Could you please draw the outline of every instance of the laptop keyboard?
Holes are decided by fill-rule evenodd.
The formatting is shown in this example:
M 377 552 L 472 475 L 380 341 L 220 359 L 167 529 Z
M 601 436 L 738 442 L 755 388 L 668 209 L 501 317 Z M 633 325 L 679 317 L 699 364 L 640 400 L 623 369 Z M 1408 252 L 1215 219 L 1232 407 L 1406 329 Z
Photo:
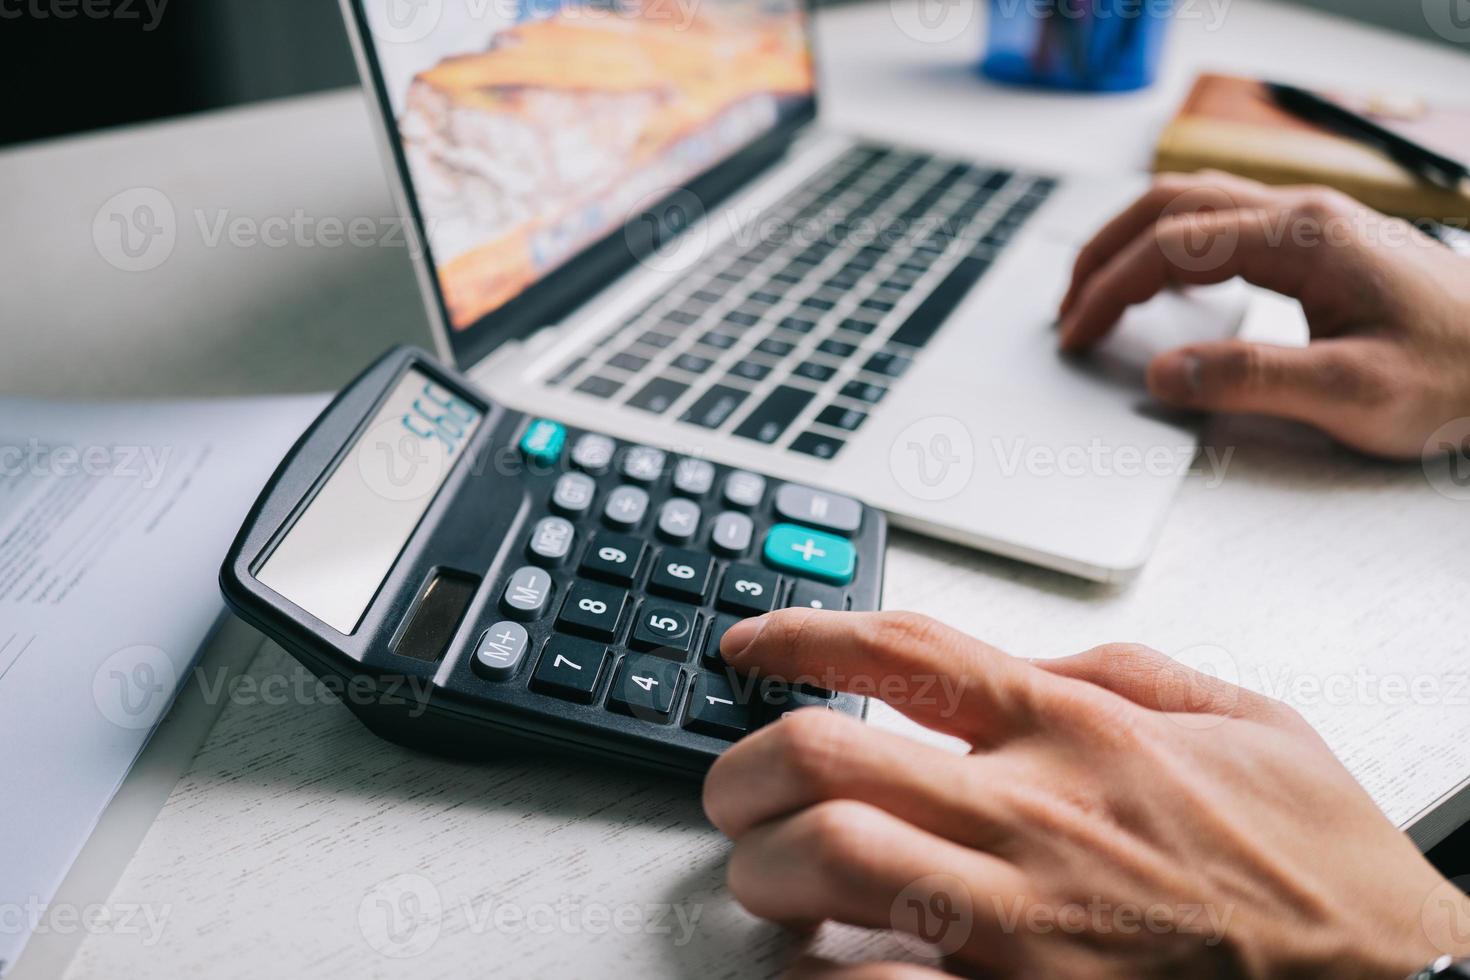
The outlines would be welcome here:
M 904 150 L 858 145 L 712 251 L 685 277 L 561 367 L 546 383 L 655 414 L 821 459 L 833 459 L 904 374 L 955 308 L 1054 188 L 1055 181 Z

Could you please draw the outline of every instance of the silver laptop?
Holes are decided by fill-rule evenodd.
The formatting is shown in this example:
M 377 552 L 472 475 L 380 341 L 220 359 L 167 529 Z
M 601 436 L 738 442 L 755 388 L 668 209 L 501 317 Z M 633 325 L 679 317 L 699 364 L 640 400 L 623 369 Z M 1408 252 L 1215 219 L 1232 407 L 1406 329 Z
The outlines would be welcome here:
M 357 57 L 379 119 L 439 350 L 502 403 L 577 425 L 856 496 L 886 511 L 899 526 L 1096 580 L 1125 580 L 1142 565 L 1197 446 L 1194 432 L 1151 408 L 1135 374 L 1152 332 L 1233 330 L 1243 309 L 1239 294 L 1166 298 L 1140 310 L 1113 341 L 1118 357 L 1071 363 L 1056 355 L 1053 317 L 1080 240 L 1140 189 L 1141 181 L 1081 182 L 846 136 L 820 123 L 806 9 L 796 0 L 343 0 Z

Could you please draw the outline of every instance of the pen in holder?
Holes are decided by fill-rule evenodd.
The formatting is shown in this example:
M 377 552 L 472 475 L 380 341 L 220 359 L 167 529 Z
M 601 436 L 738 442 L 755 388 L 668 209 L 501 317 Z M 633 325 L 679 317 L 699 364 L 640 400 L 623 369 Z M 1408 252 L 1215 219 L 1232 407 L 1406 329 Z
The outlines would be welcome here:
M 1155 76 L 1173 0 L 990 0 L 987 50 L 980 68 L 988 77 L 1009 83 L 1094 91 L 1123 91 L 1147 87 Z

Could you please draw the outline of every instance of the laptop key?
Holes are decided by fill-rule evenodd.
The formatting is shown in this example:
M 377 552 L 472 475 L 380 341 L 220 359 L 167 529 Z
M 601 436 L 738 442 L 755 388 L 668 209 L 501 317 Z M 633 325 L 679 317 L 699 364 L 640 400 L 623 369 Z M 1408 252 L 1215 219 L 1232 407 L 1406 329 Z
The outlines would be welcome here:
M 794 344 L 777 339 L 768 337 L 755 346 L 755 351 L 777 357 L 784 357 L 794 349 Z
M 698 342 L 720 350 L 726 350 L 733 346 L 738 341 L 735 336 L 717 331 L 710 331 L 700 337 Z
M 596 397 L 605 399 L 610 397 L 623 387 L 623 383 L 603 376 L 593 375 L 585 379 L 576 386 L 576 391 L 592 395 Z
M 877 352 L 863 366 L 862 370 L 895 378 L 902 375 L 912 362 L 910 358 L 892 352 Z
M 820 343 L 816 349 L 822 353 L 841 358 L 849 356 L 858 349 L 855 345 L 832 338 L 828 338 Z
M 876 329 L 877 324 L 871 320 L 855 317 L 850 317 L 843 320 L 838 324 L 838 328 L 862 335 L 868 335 Z
M 681 421 L 711 429 L 719 428 L 749 395 L 749 391 L 725 385 L 716 384 L 712 386 L 700 396 L 681 417 Z
M 867 413 L 856 409 L 834 405 L 830 405 L 821 411 L 815 421 L 819 423 L 848 431 L 854 431 L 867 419 Z
M 989 267 L 989 261 L 968 255 L 958 263 L 943 280 L 905 320 L 891 336 L 890 341 L 921 347 L 927 343 Z
M 793 370 L 793 374 L 817 382 L 824 382 L 830 379 L 836 372 L 835 368 L 815 362 L 809 361 L 799 365 Z
M 712 360 L 695 354 L 686 352 L 673 360 L 672 365 L 677 368 L 695 374 L 701 374 L 713 364 Z
M 774 443 L 813 398 L 813 392 L 782 385 L 775 388 L 734 431 L 735 435 L 767 444 Z
M 638 342 L 642 343 L 649 346 L 661 349 L 665 348 L 672 344 L 676 338 L 671 335 L 657 331 L 647 331 L 638 338 Z
M 689 388 L 689 384 L 660 377 L 652 380 L 626 402 L 629 406 L 661 415 Z
M 762 380 L 769 375 L 771 368 L 766 365 L 751 361 L 740 361 L 731 366 L 731 375 L 748 381 L 755 382 Z
M 797 437 L 791 444 L 789 448 L 793 451 L 802 453 L 826 460 L 833 459 L 845 444 L 844 440 L 815 432 L 809 431 Z
M 886 393 L 886 387 L 875 383 L 853 380 L 844 385 L 840 392 L 842 396 L 871 404 L 875 404 L 881 400 Z
M 801 317 L 789 316 L 780 321 L 779 325 L 781 328 L 802 334 L 808 333 L 814 329 L 816 325 L 815 321 Z

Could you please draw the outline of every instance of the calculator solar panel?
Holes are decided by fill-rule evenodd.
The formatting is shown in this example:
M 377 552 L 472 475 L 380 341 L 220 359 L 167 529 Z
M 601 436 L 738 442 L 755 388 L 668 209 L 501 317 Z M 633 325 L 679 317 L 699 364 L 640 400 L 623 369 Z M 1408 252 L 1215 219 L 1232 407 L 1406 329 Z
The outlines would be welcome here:
M 862 716 L 865 699 L 831 689 L 834 678 L 769 679 L 734 675 L 719 657 L 719 637 L 738 620 L 785 606 L 875 610 L 880 599 L 885 531 L 883 516 L 851 499 L 507 410 L 413 349 L 393 350 L 337 397 L 281 465 L 256 504 L 222 568 L 221 584 L 231 606 L 342 691 L 342 699 L 376 732 L 400 742 L 455 755 L 494 756 L 537 745 L 699 774 L 733 741 L 797 708 L 812 707 Z

